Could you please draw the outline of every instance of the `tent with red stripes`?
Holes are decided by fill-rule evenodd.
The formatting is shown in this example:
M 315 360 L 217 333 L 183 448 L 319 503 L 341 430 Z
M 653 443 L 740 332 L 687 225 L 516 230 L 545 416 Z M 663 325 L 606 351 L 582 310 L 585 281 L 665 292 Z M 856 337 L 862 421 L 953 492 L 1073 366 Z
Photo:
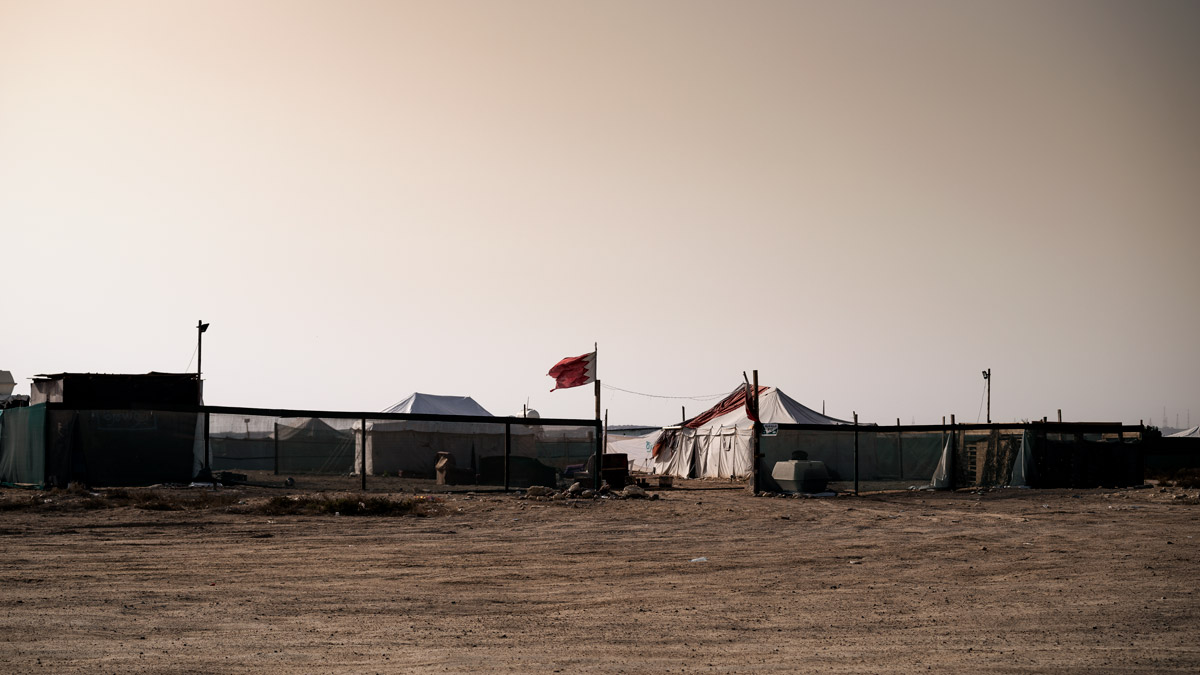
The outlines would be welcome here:
M 750 474 L 754 417 L 753 398 L 747 401 L 748 386 L 740 386 L 714 406 L 678 426 L 665 428 L 653 447 L 654 473 L 684 478 L 729 478 L 746 477 Z M 845 425 L 852 423 L 824 415 L 803 405 L 775 387 L 759 386 L 757 419 L 764 423 Z

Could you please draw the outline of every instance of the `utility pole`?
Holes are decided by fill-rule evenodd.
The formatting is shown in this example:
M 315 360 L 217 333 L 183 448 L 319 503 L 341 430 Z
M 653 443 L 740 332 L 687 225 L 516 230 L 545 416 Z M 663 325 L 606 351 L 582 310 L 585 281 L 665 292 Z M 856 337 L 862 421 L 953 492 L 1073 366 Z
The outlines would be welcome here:
M 990 405 L 991 383 L 991 370 L 989 368 L 981 372 L 985 380 L 987 393 L 987 406 L 986 421 L 989 425 L 991 423 L 990 414 Z
M 212 481 L 210 454 L 210 415 L 206 410 L 203 414 L 203 460 L 201 470 L 197 477 L 202 482 Z M 203 402 L 202 357 L 202 336 L 210 325 L 199 320 L 197 326 L 198 334 L 197 357 L 197 377 L 198 397 L 202 405 Z M 247 425 L 247 437 L 248 435 L 248 423 Z
M 197 371 L 198 379 L 202 378 L 202 335 L 208 328 L 210 325 L 199 320 L 197 325 L 198 333 L 197 362 Z

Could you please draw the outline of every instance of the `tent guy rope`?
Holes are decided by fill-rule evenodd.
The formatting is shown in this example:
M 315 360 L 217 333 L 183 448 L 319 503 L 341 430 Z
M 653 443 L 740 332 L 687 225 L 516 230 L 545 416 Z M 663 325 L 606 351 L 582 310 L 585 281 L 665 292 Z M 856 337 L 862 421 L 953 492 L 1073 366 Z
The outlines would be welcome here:
M 650 394 L 625 389 L 602 383 L 603 388 L 630 394 L 652 398 L 667 399 L 680 399 L 701 401 L 722 398 L 729 395 L 729 392 L 706 395 L 686 396 L 677 396 Z

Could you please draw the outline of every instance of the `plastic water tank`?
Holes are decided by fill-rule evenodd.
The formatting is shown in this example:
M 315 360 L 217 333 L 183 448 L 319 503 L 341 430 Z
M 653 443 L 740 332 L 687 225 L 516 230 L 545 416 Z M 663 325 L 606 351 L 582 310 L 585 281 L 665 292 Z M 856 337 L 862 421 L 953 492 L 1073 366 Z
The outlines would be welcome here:
M 784 492 L 816 493 L 827 491 L 828 472 L 823 462 L 819 461 L 797 460 L 780 461 L 774 465 L 771 476 Z

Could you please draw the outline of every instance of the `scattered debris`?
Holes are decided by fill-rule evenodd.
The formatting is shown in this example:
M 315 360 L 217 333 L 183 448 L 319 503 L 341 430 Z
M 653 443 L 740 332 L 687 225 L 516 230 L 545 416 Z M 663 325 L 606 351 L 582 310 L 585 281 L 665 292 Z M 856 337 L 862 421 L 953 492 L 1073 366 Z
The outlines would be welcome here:
M 611 488 L 607 483 L 603 484 L 599 490 L 585 489 L 577 482 L 561 491 L 545 486 L 532 486 L 526 489 L 524 494 L 519 495 L 517 499 L 539 501 L 591 500 L 598 499 L 636 499 L 657 500 L 661 497 L 656 493 L 650 493 L 640 486 L 631 483 L 618 491 Z
M 643 499 L 648 497 L 647 491 L 641 487 L 635 484 L 628 484 L 620 493 L 623 498 L 638 498 Z

